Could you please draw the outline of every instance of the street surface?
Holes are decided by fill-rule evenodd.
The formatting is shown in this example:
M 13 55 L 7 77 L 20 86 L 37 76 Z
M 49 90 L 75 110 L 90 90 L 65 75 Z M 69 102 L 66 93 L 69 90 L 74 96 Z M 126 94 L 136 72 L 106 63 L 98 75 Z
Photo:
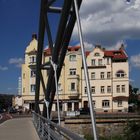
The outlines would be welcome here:
M 31 118 L 17 118 L 15 119 L 11 119 L 4 122 L 0 124 L 0 140 L 40 140 L 38 136 L 34 126 Z

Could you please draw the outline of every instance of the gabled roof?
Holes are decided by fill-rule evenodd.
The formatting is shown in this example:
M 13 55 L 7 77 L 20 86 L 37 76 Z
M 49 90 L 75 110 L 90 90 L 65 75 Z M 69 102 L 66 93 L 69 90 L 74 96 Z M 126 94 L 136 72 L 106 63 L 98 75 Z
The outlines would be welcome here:
M 69 48 L 68 46 L 68 51 L 78 51 L 80 48 L 80 46 L 74 46 L 72 47 L 71 45 Z

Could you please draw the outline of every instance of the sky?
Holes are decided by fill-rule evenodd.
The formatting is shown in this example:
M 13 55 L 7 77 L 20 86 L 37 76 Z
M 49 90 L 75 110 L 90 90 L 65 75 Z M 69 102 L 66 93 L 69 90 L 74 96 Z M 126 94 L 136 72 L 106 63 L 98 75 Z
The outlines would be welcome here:
M 107 49 L 118 49 L 123 42 L 125 45 L 125 49 L 127 53 L 129 58 L 130 76 L 130 83 L 135 87 L 140 88 L 140 0 L 131 0 L 129 4 L 126 0 L 83 0 L 80 11 L 80 17 L 82 26 L 83 38 L 85 43 L 85 47 L 88 51 L 96 45 L 94 44 L 99 44 L 103 47 Z M 31 41 L 31 37 L 33 33 L 38 33 L 39 22 L 40 2 L 42 0 L 0 0 L 0 62 L 0 93 L 14 94 L 18 94 L 18 79 L 21 75 L 21 65 L 24 61 L 24 53 L 26 48 Z M 54 40 L 55 38 L 55 33 L 57 28 L 57 24 L 59 17 L 54 15 L 49 15 L 49 21 L 51 24 L 51 28 L 53 35 Z M 76 26 L 75 26 L 70 44 L 71 45 L 75 45 L 79 44 L 79 39 Z M 57 0 L 57 3 L 54 5 L 60 6 L 63 2 L 63 0 Z M 44 44 L 44 46 L 47 46 L 47 40 Z

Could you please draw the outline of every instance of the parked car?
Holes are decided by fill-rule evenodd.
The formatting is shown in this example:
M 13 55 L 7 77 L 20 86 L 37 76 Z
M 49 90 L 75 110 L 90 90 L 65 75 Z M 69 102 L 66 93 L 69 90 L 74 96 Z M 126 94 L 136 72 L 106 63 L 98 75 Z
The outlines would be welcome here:
M 5 111 L 2 109 L 0 109 L 0 113 L 3 113 Z
M 87 108 L 81 108 L 79 109 L 80 115 L 89 115 L 90 114 L 90 110 L 88 106 Z
M 10 109 L 9 107 L 8 113 L 17 113 L 17 110 L 16 109 L 11 107 Z

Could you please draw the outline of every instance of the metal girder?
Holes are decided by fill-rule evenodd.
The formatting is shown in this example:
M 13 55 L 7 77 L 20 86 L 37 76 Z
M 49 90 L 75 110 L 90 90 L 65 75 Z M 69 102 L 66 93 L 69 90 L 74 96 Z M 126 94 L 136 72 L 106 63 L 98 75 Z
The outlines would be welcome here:
M 42 70 L 46 70 L 45 64 L 42 64 L 42 62 L 44 43 L 45 31 L 46 29 L 48 44 L 50 48 L 51 52 L 52 61 L 58 66 L 57 71 L 57 77 L 58 81 L 59 79 L 66 54 L 69 43 L 72 33 L 76 20 L 76 16 L 74 8 L 74 4 L 73 0 L 64 0 L 63 6 L 59 8 L 58 7 L 54 7 L 53 4 L 56 0 L 50 0 L 52 1 L 46 0 L 41 0 L 40 16 L 38 38 L 38 43 L 36 71 L 36 83 L 35 102 L 35 111 L 36 113 L 40 113 L 39 107 L 40 99 L 39 101 L 40 91 L 40 83 L 42 83 L 45 100 L 49 102 L 49 115 L 50 115 L 54 98 L 55 96 L 55 89 L 54 72 L 53 68 L 50 64 L 49 69 L 49 74 L 47 83 L 46 87 L 41 71 Z M 60 18 L 57 32 L 55 41 L 52 40 L 52 34 L 48 18 L 48 13 L 53 14 L 60 14 Z M 46 111 L 47 113 L 46 108 L 44 104 L 43 116 L 47 116 Z M 83 0 L 77 0 L 78 6 L 79 9 L 82 1 Z

